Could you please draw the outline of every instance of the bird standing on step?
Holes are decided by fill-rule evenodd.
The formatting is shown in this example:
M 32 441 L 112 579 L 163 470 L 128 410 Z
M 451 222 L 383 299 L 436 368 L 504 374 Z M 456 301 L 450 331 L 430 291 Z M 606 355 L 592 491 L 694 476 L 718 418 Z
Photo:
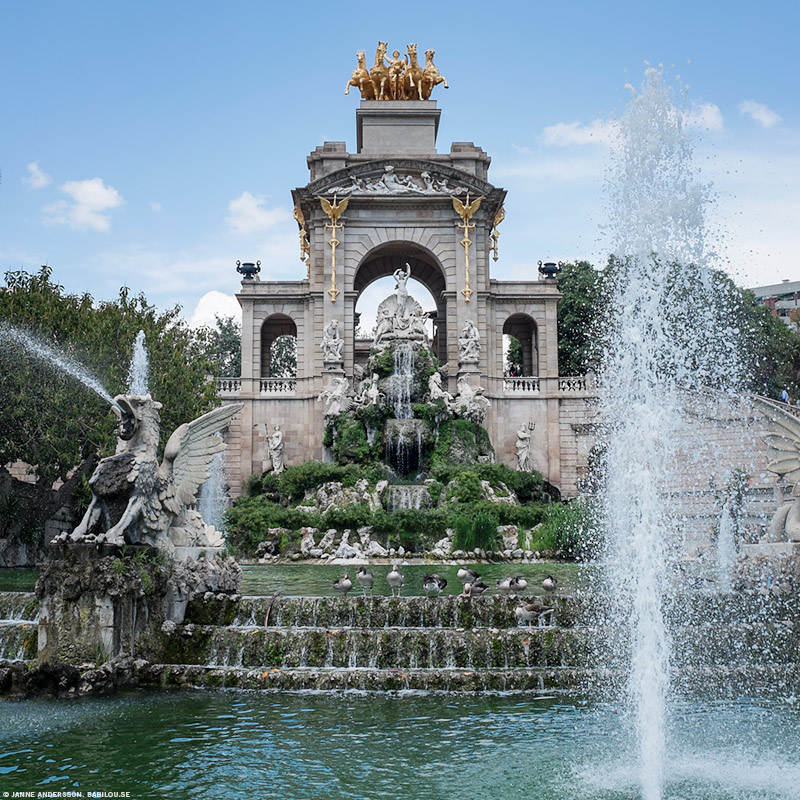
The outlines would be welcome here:
M 482 580 L 478 579 L 471 586 L 470 596 L 476 597 L 481 595 L 488 590 L 488 586 Z
M 347 572 L 345 572 L 344 576 L 334 581 L 333 586 L 335 590 L 342 593 L 345 598 L 347 594 L 352 588 L 352 583 Z
M 447 580 L 436 574 L 431 575 L 425 575 L 423 579 L 423 588 L 428 596 L 432 596 L 439 595 L 447 585 Z
M 546 592 L 551 593 L 556 591 L 557 585 L 557 580 L 552 575 L 548 575 L 542 582 L 542 587 Z
M 399 596 L 404 583 L 404 578 L 397 568 L 397 564 L 394 563 L 392 569 L 387 575 L 386 579 L 392 591 L 392 596 L 395 596 L 395 591 L 398 597 Z
M 524 623 L 530 626 L 534 621 L 539 622 L 542 618 L 548 614 L 552 614 L 554 608 L 535 603 L 523 603 L 517 605 L 514 611 L 520 625 Z
M 457 579 L 463 584 L 469 583 L 471 584 L 478 580 L 480 576 L 476 571 L 464 567 L 460 567 L 457 572 Z
M 368 590 L 370 597 L 373 593 L 374 577 L 372 571 L 367 571 L 365 567 L 361 566 L 356 576 L 356 580 L 362 589 L 362 593 L 366 595 Z
M 514 593 L 520 593 L 524 591 L 527 587 L 528 583 L 526 579 L 521 576 L 516 576 L 511 579 L 511 591 Z

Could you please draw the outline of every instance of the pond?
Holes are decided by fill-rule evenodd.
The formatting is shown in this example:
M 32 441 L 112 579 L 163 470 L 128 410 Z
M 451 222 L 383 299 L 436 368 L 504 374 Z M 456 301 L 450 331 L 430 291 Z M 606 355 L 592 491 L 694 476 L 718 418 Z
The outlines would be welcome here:
M 298 800 L 302 798 L 432 800 L 466 795 L 507 800 L 578 800 L 628 800 L 639 797 L 634 769 L 634 741 L 618 705 L 563 697 L 322 694 L 278 694 L 215 691 L 199 693 L 138 693 L 104 699 L 0 703 L 0 791 L 124 791 L 134 798 Z M 776 800 L 796 798 L 800 779 L 800 710 L 796 705 L 752 700 L 732 702 L 679 702 L 674 705 L 664 798 L 687 800 Z

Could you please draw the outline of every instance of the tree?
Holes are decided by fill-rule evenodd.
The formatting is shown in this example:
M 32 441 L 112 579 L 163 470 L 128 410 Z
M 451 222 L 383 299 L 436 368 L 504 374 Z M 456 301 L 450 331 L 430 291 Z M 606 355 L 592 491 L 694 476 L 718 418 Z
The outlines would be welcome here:
M 286 334 L 277 337 L 270 347 L 270 373 L 271 377 L 280 378 L 294 378 L 297 374 L 297 341 L 295 336 Z
M 509 343 L 506 355 L 505 376 L 515 376 L 522 375 L 523 350 L 521 342 L 515 337 L 509 334 Z
M 213 374 L 217 377 L 239 377 L 241 373 L 241 325 L 231 316 L 221 317 L 215 314 L 216 329 L 208 329 L 208 342 L 207 357 L 212 366 Z
M 71 505 L 77 489 L 91 473 L 98 459 L 113 451 L 115 418 L 104 400 L 69 375 L 21 347 L 7 334 L 10 326 L 87 366 L 112 396 L 124 392 L 135 337 L 140 329 L 145 332 L 150 362 L 149 386 L 152 394 L 162 405 L 161 447 L 175 427 L 203 413 L 215 403 L 215 385 L 205 380 L 210 368 L 205 355 L 207 335 L 192 330 L 180 316 L 180 307 L 160 312 L 141 295 L 133 297 L 123 288 L 116 301 L 95 303 L 90 294 L 67 294 L 63 287 L 51 281 L 51 268 L 43 267 L 36 275 L 22 271 L 6 273 L 6 286 L 0 286 L 0 326 L 6 326 L 6 334 L 0 333 L 0 504 L 15 496 L 28 498 L 9 532 L 18 535 L 41 531 L 44 522 L 64 505 Z M 35 480 L 35 499 L 30 502 L 30 487 L 11 478 L 4 466 L 19 460 L 29 465 Z
M 558 277 L 558 287 L 563 296 L 558 305 L 558 344 L 559 372 L 563 375 L 582 375 L 589 369 L 597 370 L 600 351 L 599 342 L 601 321 L 605 311 L 605 297 L 603 287 L 603 274 L 586 261 L 580 261 L 564 265 Z

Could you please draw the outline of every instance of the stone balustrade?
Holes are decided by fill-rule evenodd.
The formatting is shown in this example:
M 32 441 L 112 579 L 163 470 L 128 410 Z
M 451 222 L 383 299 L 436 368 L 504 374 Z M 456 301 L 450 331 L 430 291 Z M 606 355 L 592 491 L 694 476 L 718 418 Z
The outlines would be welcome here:
M 263 395 L 284 395 L 296 393 L 297 385 L 297 380 L 293 378 L 258 378 L 259 393 Z M 218 378 L 218 392 L 219 396 L 225 398 L 238 396 L 242 390 L 242 378 Z
M 563 395 L 570 396 L 596 392 L 596 383 L 593 376 L 581 375 L 583 376 L 568 376 L 553 378 L 542 378 L 534 376 L 526 377 L 508 377 L 503 379 L 503 392 L 508 395 Z

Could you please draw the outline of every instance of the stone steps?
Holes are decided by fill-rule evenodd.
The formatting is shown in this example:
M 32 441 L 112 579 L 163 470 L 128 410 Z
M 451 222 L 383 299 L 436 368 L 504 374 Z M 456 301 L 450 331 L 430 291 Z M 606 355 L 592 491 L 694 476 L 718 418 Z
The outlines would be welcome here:
M 544 669 L 527 668 L 507 669 L 362 669 L 278 668 L 214 667 L 206 665 L 153 664 L 136 674 L 140 686 L 159 688 L 232 688 L 252 690 L 293 691 L 436 691 L 447 692 L 593 692 L 610 689 L 621 683 L 622 675 L 609 670 L 564 668 Z M 720 667 L 702 670 L 682 670 L 673 675 L 673 686 L 710 697 L 732 697 L 744 691 L 757 691 L 763 697 L 800 691 L 800 679 L 793 665 L 764 665 L 758 666 Z

